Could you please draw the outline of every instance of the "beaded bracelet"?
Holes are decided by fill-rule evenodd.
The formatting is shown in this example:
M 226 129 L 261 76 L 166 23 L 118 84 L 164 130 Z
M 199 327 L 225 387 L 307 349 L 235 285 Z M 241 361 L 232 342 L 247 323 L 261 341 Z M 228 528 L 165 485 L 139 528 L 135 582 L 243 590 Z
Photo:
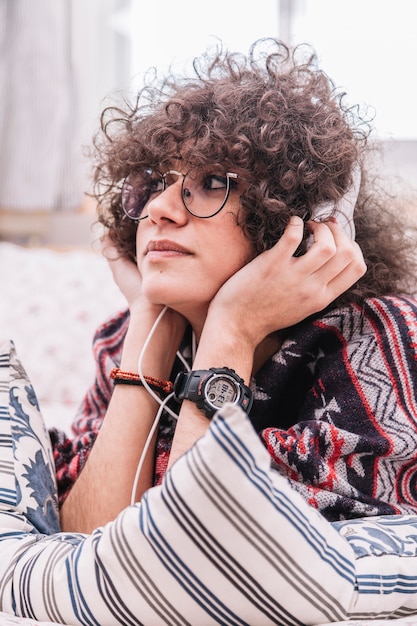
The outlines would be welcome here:
M 127 384 L 131 385 L 144 386 L 140 375 L 132 372 L 123 371 L 118 368 L 113 368 L 110 373 L 110 378 L 114 380 L 114 384 Z M 173 382 L 156 378 L 149 376 L 143 376 L 143 380 L 154 390 L 168 394 L 172 392 L 173 388 Z

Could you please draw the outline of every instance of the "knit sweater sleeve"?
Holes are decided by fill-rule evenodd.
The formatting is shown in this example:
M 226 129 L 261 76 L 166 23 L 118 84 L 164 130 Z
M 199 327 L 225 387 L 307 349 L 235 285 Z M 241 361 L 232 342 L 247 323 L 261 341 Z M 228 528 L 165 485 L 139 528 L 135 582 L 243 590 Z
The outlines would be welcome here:
M 275 364 L 277 376 L 283 378 L 283 391 L 275 407 L 278 417 L 275 425 L 263 428 L 261 435 L 270 453 L 274 467 L 287 476 L 294 488 L 300 492 L 311 505 L 319 509 L 329 520 L 370 515 L 417 512 L 417 303 L 411 299 L 401 298 L 369 299 L 362 305 L 331 312 L 304 328 L 284 346 Z M 279 428 L 281 408 L 289 426 Z M 293 402 L 285 396 L 291 393 Z
M 127 330 L 129 319 L 129 311 L 124 311 L 111 318 L 99 327 L 94 336 L 93 343 L 93 352 L 96 365 L 96 373 L 94 382 L 85 395 L 75 417 L 72 427 L 73 434 L 70 438 L 64 433 L 56 429 L 50 429 L 50 435 L 53 449 L 58 487 L 59 502 L 62 504 L 85 464 L 99 431 L 111 397 L 113 386 L 109 375 L 112 368 L 119 365 L 123 343 Z

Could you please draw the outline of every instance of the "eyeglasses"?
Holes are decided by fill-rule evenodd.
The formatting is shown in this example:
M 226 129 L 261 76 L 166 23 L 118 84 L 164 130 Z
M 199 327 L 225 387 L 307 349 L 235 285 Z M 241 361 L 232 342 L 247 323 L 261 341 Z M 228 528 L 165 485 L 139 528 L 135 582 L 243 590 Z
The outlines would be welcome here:
M 217 166 L 192 167 L 185 175 L 175 170 L 170 170 L 163 174 L 152 168 L 144 168 L 128 175 L 124 181 L 121 194 L 122 207 L 126 215 L 133 220 L 144 220 L 148 215 L 144 210 L 147 203 L 177 181 L 178 177 L 182 177 L 181 195 L 183 204 L 189 213 L 196 217 L 203 218 L 210 218 L 220 212 L 227 202 L 231 189 L 237 187 L 237 174 L 224 171 Z

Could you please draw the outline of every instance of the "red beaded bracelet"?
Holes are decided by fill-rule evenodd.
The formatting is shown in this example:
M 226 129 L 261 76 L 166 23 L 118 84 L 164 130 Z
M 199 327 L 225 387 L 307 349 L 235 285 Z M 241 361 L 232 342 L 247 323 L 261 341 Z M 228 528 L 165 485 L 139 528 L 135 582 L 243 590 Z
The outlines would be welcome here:
M 113 368 L 110 373 L 110 378 L 113 379 L 115 384 L 126 384 L 143 386 L 142 380 L 139 374 L 120 370 L 120 368 Z M 171 393 L 173 389 L 173 382 L 156 378 L 149 376 L 143 376 L 143 380 L 153 389 L 158 391 L 162 391 L 167 394 Z

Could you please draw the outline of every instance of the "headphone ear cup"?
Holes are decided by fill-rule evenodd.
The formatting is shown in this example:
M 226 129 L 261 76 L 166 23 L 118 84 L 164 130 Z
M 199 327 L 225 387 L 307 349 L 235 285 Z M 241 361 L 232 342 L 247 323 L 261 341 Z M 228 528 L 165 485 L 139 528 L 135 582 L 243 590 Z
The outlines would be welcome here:
M 308 251 L 310 249 L 314 242 L 314 237 L 311 233 L 306 240 L 306 251 Z
M 357 163 L 352 171 L 352 184 L 342 198 L 337 203 L 322 203 L 313 208 L 311 219 L 315 221 L 324 221 L 331 216 L 335 217 L 339 225 L 348 237 L 354 240 L 356 234 L 354 220 L 354 212 L 359 192 L 361 181 L 361 172 L 360 167 Z M 311 234 L 307 241 L 307 249 L 311 246 L 314 240 Z

